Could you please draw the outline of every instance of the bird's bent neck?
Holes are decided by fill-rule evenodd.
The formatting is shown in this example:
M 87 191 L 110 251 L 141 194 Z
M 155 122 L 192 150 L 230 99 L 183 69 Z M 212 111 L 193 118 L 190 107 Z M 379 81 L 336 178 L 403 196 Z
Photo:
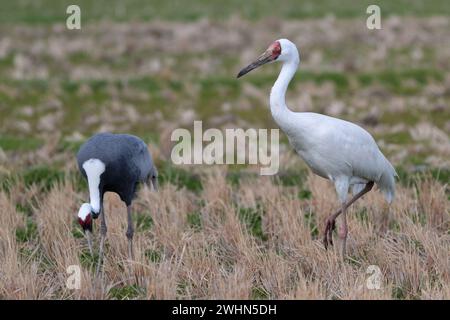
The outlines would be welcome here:
M 283 128 L 283 124 L 289 119 L 289 115 L 291 112 L 288 108 L 285 101 L 285 95 L 289 84 L 291 80 L 296 72 L 298 67 L 299 61 L 298 57 L 297 57 L 284 62 L 281 69 L 280 73 L 272 88 L 270 96 L 270 104 L 272 116 L 280 127 Z
M 105 171 L 105 164 L 98 159 L 90 159 L 83 163 L 83 167 L 86 173 L 88 181 L 90 197 L 90 202 L 92 209 L 95 213 L 99 213 L 101 204 L 100 195 L 100 178 L 101 174 Z
M 100 211 L 100 192 L 98 184 L 96 187 L 94 184 L 89 181 L 89 186 L 90 200 L 90 204 L 92 208 L 92 209 L 95 213 L 99 213 Z

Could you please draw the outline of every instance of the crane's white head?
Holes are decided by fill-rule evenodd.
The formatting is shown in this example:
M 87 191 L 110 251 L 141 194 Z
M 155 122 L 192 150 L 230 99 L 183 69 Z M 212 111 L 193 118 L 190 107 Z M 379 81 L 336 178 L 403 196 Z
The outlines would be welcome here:
M 269 63 L 276 61 L 289 62 L 293 62 L 298 64 L 300 60 L 298 51 L 296 45 L 287 39 L 280 39 L 273 42 L 263 54 L 256 59 L 256 60 L 240 71 L 237 77 L 238 78 L 263 65 Z
M 93 211 L 92 206 L 88 203 L 83 203 L 79 210 L 78 215 L 78 221 L 81 226 L 83 229 L 83 231 L 88 231 L 92 232 L 92 215 Z

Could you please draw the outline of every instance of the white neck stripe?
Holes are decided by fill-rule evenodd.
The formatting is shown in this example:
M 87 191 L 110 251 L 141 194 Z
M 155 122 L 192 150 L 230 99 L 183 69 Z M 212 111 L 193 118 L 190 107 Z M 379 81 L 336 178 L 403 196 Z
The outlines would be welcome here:
M 82 166 L 86 173 L 88 180 L 89 189 L 90 195 L 90 203 L 92 208 L 94 212 L 99 213 L 100 209 L 100 190 L 99 192 L 100 178 L 101 174 L 105 171 L 105 164 L 98 159 L 90 159 L 85 161 Z

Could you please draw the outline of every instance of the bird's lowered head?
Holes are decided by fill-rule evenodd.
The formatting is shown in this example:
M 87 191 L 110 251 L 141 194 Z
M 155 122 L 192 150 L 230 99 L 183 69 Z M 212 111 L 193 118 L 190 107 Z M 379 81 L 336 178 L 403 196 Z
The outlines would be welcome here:
M 256 60 L 241 70 L 237 76 L 239 78 L 262 65 L 276 61 L 299 63 L 300 59 L 298 49 L 294 43 L 287 39 L 280 39 L 273 42 L 263 54 L 259 56 Z
M 92 232 L 92 219 L 93 211 L 92 206 L 88 203 L 83 203 L 78 212 L 78 221 L 82 228 L 84 232 L 87 231 Z

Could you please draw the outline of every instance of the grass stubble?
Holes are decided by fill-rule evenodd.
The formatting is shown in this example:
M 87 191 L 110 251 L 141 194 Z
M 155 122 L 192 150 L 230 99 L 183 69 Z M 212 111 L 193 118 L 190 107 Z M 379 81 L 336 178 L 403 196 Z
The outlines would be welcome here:
M 243 174 L 237 183 L 232 179 L 226 167 L 195 168 L 195 178 L 201 181 L 201 189 L 189 189 L 177 183 L 176 177 L 164 182 L 157 194 L 146 187 L 141 188 L 134 203 L 134 214 L 137 231 L 135 235 L 135 261 L 128 260 L 126 244 L 126 209 L 116 194 L 107 193 L 105 208 L 108 231 L 102 281 L 95 278 L 96 257 L 90 257 L 85 238 L 76 222 L 76 212 L 81 201 L 88 196 L 86 190 L 78 187 L 75 180 L 68 177 L 55 181 L 49 189 L 37 183 L 27 187 L 20 178 L 0 191 L 0 297 L 6 299 L 449 299 L 450 295 L 450 264 L 449 203 L 446 192 L 447 186 L 428 176 L 419 176 L 408 183 L 398 183 L 396 202 L 388 209 L 379 191 L 371 192 L 355 205 L 348 216 L 350 232 L 348 258 L 344 263 L 340 261 L 337 246 L 326 252 L 321 242 L 323 223 L 337 203 L 333 188 L 327 181 L 310 173 L 295 185 L 283 183 L 280 178 Z M 382 273 L 380 290 L 371 290 L 365 285 L 369 276 L 366 272 L 369 265 L 377 265 Z M 69 275 L 66 268 L 71 265 L 79 265 L 81 272 L 81 285 L 79 290 L 67 289 L 66 284 Z M 98 224 L 96 220 L 94 234 L 98 245 Z

